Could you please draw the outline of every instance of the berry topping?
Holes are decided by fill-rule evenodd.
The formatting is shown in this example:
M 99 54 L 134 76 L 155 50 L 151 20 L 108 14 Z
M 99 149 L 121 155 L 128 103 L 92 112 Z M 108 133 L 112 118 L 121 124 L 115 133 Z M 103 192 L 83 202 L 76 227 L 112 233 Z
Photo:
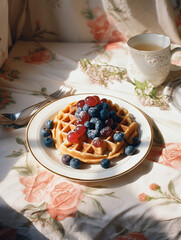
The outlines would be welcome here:
M 95 124 L 89 121 L 86 121 L 84 124 L 84 126 L 88 129 L 93 129 L 95 126 Z
M 112 119 L 110 118 L 109 118 L 105 120 L 105 125 L 108 126 L 113 126 L 113 122 L 114 123 Z
M 88 113 L 90 117 L 98 117 L 99 115 L 99 111 L 95 108 L 97 107 L 91 107 L 88 109 Z
M 79 119 L 82 120 L 83 124 L 84 123 L 90 119 L 89 114 L 85 111 L 81 111 L 79 114 Z
M 70 155 L 66 154 L 62 156 L 62 161 L 65 165 L 69 165 L 70 163 L 70 161 L 72 158 Z
M 54 124 L 52 120 L 47 120 L 45 124 L 45 127 L 49 129 L 53 129 L 53 126 Z
M 101 104 L 103 109 L 109 109 L 109 104 L 106 102 L 104 102 Z
M 106 100 L 108 99 L 104 98 L 102 100 L 101 98 L 101 103 L 106 102 L 108 101 Z
M 70 166 L 73 168 L 78 169 L 79 168 L 81 163 L 79 159 L 75 158 L 72 158 L 70 161 Z
M 135 147 L 136 147 L 140 144 L 140 140 L 136 137 L 135 138 L 134 136 L 133 141 L 131 145 Z
M 77 132 L 73 131 L 69 131 L 67 135 L 67 140 L 71 143 L 77 143 L 78 142 L 78 138 L 79 136 Z
M 88 96 L 87 98 L 86 96 L 85 103 L 92 107 L 96 105 L 97 103 L 97 99 L 96 98 L 92 96 Z
M 97 137 L 95 138 L 94 138 L 92 143 L 94 147 L 96 147 L 97 148 L 102 146 L 103 144 L 103 142 L 101 138 Z
M 80 100 L 79 102 L 78 100 L 77 107 L 77 108 L 81 107 L 81 108 L 85 105 L 85 101 L 84 100 Z
M 99 131 L 104 127 L 104 124 L 102 120 L 98 120 L 95 124 L 95 129 Z
M 100 120 L 98 117 L 92 117 L 90 120 L 90 122 L 95 124 L 96 122 Z
M 104 138 L 110 136 L 112 132 L 112 128 L 109 126 L 104 127 L 102 130 L 101 128 L 100 135 Z
M 84 121 L 78 118 L 79 119 L 75 119 L 77 120 L 74 122 L 75 127 L 76 126 L 80 124 L 82 124 L 83 126 L 84 122 Z
M 122 142 L 120 141 L 124 140 L 125 136 L 123 132 L 117 132 L 113 135 L 113 139 L 118 142 Z
M 124 150 L 125 155 L 129 155 L 128 156 L 133 154 L 135 151 L 135 150 L 134 146 L 130 145 L 129 145 L 125 147 L 125 152 Z
M 87 112 L 90 107 L 89 105 L 85 104 L 83 107 L 83 111 L 86 111 Z
M 78 124 L 75 129 L 75 132 L 79 135 L 77 136 L 82 136 L 85 132 L 86 131 L 86 127 L 84 125 L 80 124 Z
M 46 138 L 44 138 L 43 142 L 46 147 L 50 147 L 49 148 L 54 146 L 54 142 L 52 138 L 48 137 Z
M 105 158 L 106 159 L 102 159 L 101 162 L 101 166 L 106 169 L 109 168 L 111 163 L 110 160 Z
M 97 104 L 100 104 L 100 100 L 99 96 L 95 95 L 92 97 L 96 98 Z
M 109 115 L 109 111 L 107 109 L 103 109 L 101 110 L 100 111 L 100 117 L 103 121 L 104 120 L 108 119 Z
M 97 130 L 92 129 L 88 129 L 87 132 L 87 137 L 91 139 L 93 139 L 99 136 L 99 131 Z
M 50 129 L 43 127 L 40 131 L 41 136 L 46 137 L 50 136 L 51 134 L 51 133 Z

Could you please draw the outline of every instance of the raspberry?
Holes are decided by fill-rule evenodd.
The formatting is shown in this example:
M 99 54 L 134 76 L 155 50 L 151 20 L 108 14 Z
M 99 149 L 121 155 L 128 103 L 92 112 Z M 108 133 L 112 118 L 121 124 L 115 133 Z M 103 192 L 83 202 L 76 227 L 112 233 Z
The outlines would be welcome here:
M 75 127 L 76 126 L 80 124 L 84 124 L 84 121 L 78 118 L 74 123 Z
M 85 111 L 81 111 L 79 114 L 79 120 L 80 118 L 83 122 L 84 123 L 90 119 L 88 118 L 90 118 L 88 113 Z
M 114 122 L 113 121 L 111 118 L 109 118 L 105 120 L 105 125 L 108 126 L 112 126 Z
M 86 104 L 92 107 L 96 105 L 97 103 L 97 99 L 92 96 L 88 96 L 87 98 L 86 96 L 85 102 Z
M 104 127 L 106 128 L 101 129 L 100 134 L 101 136 L 105 138 L 106 137 L 110 136 L 112 132 L 112 128 L 109 126 Z
M 96 98 L 97 104 L 100 104 L 100 100 L 99 96 L 95 95 L 92 97 Z
M 108 101 L 106 100 L 108 99 L 104 98 L 102 100 L 101 98 L 101 103 L 106 102 Z
M 80 136 L 81 136 L 85 133 L 86 129 L 86 127 L 84 125 L 80 124 L 78 124 L 75 129 L 75 132 Z
M 80 107 L 82 108 L 85 104 L 85 101 L 84 100 L 80 100 L 77 104 L 77 108 Z
M 101 138 L 97 137 L 95 138 L 94 138 L 92 143 L 94 147 L 96 147 L 97 148 L 102 146 L 103 144 L 103 142 Z
M 78 138 L 79 136 L 77 135 L 79 134 L 74 131 L 69 131 L 71 132 L 68 132 L 67 136 L 67 140 L 71 143 L 77 143 L 78 142 Z

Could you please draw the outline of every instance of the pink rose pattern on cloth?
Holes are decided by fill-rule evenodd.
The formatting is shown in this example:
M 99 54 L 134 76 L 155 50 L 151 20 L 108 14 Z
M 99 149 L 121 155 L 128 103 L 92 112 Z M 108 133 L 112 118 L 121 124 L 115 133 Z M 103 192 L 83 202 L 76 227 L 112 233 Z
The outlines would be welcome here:
M 147 158 L 149 160 L 158 162 L 161 164 L 172 167 L 177 169 L 181 169 L 181 143 L 171 143 L 167 144 L 158 146 L 152 146 L 152 148 Z
M 64 219 L 69 216 L 70 217 L 74 217 L 79 203 L 83 197 L 82 191 L 81 189 L 76 187 L 72 184 L 69 184 L 65 182 L 63 182 L 58 184 L 57 184 L 54 189 L 50 194 L 50 200 L 47 204 L 47 210 L 51 217 L 60 221 Z
M 119 30 L 115 29 L 115 21 L 112 17 L 107 15 L 101 8 L 97 7 L 93 9 L 92 12 L 93 19 L 88 20 L 87 22 L 87 26 L 91 29 L 90 32 L 93 36 L 96 41 L 115 42 L 120 42 L 118 41 L 126 42 L 127 40 L 123 33 L 122 34 Z
M 25 200 L 29 202 L 34 203 L 46 202 L 46 209 L 50 216 L 55 219 L 59 221 L 63 220 L 67 217 L 74 217 L 80 202 L 84 197 L 82 189 L 76 185 L 65 182 L 58 183 L 58 178 L 52 174 L 46 171 L 44 171 L 35 176 L 20 177 L 20 181 L 26 188 L 22 191 L 25 195 Z
M 34 202 L 38 203 L 44 200 L 47 194 L 49 194 L 49 190 L 50 192 L 52 185 L 53 187 L 53 183 L 52 181 L 54 177 L 54 175 L 49 173 L 50 172 L 43 171 L 45 172 L 40 172 L 36 177 L 32 176 L 22 177 L 21 176 L 20 181 L 25 187 L 25 188 L 23 191 L 25 195 L 26 195 L 25 200 L 29 202 Z

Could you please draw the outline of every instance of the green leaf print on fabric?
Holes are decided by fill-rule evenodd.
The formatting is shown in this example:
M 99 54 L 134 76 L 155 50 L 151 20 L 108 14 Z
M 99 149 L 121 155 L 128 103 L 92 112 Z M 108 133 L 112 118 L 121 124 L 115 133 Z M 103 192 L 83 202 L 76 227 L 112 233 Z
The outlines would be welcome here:
M 4 78 L 2 79 L 9 81 L 14 81 L 18 79 L 19 79 L 20 72 L 19 71 L 14 69 L 15 70 L 9 70 L 4 67 L 3 66 L 0 70 L 0 78 Z
M 3 109 L 4 109 L 10 104 L 14 104 L 16 103 L 13 99 L 10 92 L 5 90 L 0 89 L 0 110 Z
M 47 35 L 57 36 L 57 34 L 55 32 L 49 31 L 42 27 L 39 20 L 38 19 L 35 23 L 35 27 L 34 34 L 33 34 L 35 39 L 39 39 L 43 40 L 46 36 Z
M 143 202 L 147 202 L 148 201 L 161 199 L 168 200 L 163 204 L 171 204 L 176 203 L 181 204 L 181 197 L 179 197 L 176 193 L 173 181 L 170 181 L 168 185 L 168 189 L 169 193 L 165 192 L 162 191 L 161 186 L 160 187 L 157 183 L 153 183 L 149 186 L 150 190 L 154 191 L 158 193 L 157 196 L 151 196 L 145 193 L 143 193 L 139 194 L 138 199 Z

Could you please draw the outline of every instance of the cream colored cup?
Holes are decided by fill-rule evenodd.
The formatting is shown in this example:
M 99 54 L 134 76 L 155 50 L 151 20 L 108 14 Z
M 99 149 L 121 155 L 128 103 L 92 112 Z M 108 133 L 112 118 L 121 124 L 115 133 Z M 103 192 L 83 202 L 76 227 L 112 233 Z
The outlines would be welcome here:
M 181 51 L 181 47 L 178 47 L 171 50 L 171 42 L 169 37 L 159 34 L 155 34 L 147 33 L 143 34 L 137 35 L 129 39 L 127 43 L 129 52 L 127 71 L 129 79 L 133 82 L 136 80 L 141 82 L 148 81 L 152 83 L 156 87 L 163 83 L 166 79 L 170 71 L 171 65 L 171 55 L 177 51 Z

